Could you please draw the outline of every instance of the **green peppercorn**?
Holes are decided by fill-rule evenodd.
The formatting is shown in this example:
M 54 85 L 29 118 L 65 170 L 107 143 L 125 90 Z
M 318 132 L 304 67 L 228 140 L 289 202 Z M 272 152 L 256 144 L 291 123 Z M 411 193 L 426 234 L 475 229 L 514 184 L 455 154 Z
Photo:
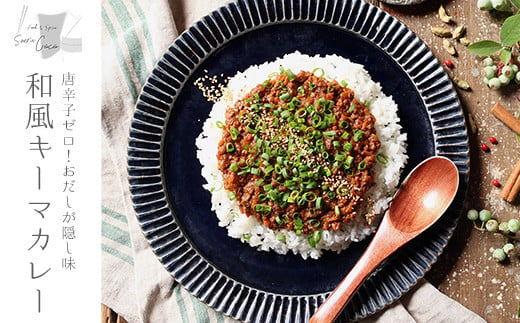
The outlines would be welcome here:
M 498 230 L 499 226 L 498 221 L 494 220 L 495 219 L 491 219 L 487 221 L 485 225 L 487 230 L 487 231 L 492 232 L 496 232 Z
M 511 243 L 506 243 L 503 247 L 502 249 L 506 255 L 509 255 L 513 253 L 515 249 L 514 245 Z
M 502 86 L 505 86 L 509 84 L 511 80 L 506 76 L 506 75 L 502 74 L 497 78 L 500 80 Z
M 520 221 L 516 219 L 512 219 L 508 221 L 508 228 L 511 233 L 517 233 L 520 229 Z
M 510 80 L 514 77 L 514 73 L 512 67 L 510 66 L 504 66 L 502 69 L 502 75 L 504 75 Z
M 494 76 L 495 78 L 495 69 L 491 66 L 487 66 L 483 68 L 485 78 L 488 79 L 488 80 L 493 78 Z
M 510 66 L 513 72 L 514 73 L 516 74 L 519 70 L 519 69 L 518 65 L 514 64 L 510 65 Z
M 508 222 L 501 222 L 499 225 L 499 231 L 506 234 L 509 233 Z
M 490 57 L 486 57 L 483 61 L 484 66 L 490 66 L 494 65 L 494 62 L 492 58 Z
M 475 209 L 471 209 L 467 211 L 467 218 L 472 221 L 474 221 L 478 219 L 479 218 L 479 214 Z
M 500 262 L 504 261 L 507 257 L 507 256 L 503 249 L 495 249 L 493 252 L 493 258 L 498 261 Z
M 520 84 L 520 72 L 518 72 L 517 74 L 516 72 L 515 79 L 514 77 L 516 83 L 519 84 Z
M 495 10 L 500 11 L 505 11 L 509 10 L 509 4 L 507 0 L 491 0 L 492 5 Z
M 487 210 L 488 209 L 484 209 L 479 212 L 479 217 L 480 221 L 485 222 L 489 221 L 491 219 L 492 215 L 491 211 Z
M 491 1 L 492 0 L 478 0 L 477 5 L 480 10 L 485 11 L 489 11 L 493 9 L 493 5 Z
M 502 84 L 499 78 L 495 77 L 489 80 L 489 82 L 488 86 L 492 89 L 496 90 L 500 88 Z

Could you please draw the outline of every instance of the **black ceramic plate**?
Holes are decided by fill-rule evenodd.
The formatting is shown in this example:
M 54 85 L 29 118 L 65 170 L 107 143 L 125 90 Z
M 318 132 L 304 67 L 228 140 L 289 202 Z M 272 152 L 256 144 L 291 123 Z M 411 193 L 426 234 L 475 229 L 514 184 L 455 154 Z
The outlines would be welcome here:
M 401 249 L 367 280 L 343 313 L 342 319 L 358 319 L 378 311 L 398 298 L 416 283 L 436 260 L 449 239 L 456 224 L 468 177 L 469 165 L 467 132 L 458 99 L 451 83 L 432 54 L 418 38 L 394 18 L 383 11 L 360 0 L 240 0 L 213 12 L 191 27 L 174 42 L 155 67 L 139 98 L 130 132 L 128 164 L 131 190 L 138 219 L 144 233 L 162 264 L 191 293 L 219 311 L 241 320 L 262 322 L 279 321 L 306 321 L 353 266 L 370 241 L 353 244 L 340 254 L 326 252 L 320 260 L 304 260 L 297 256 L 262 252 L 227 236 L 226 230 L 217 226 L 217 218 L 210 210 L 210 195 L 202 187 L 201 165 L 196 157 L 195 141 L 212 106 L 193 82 L 204 74 L 231 76 L 251 65 L 265 62 L 297 50 L 306 54 L 336 54 L 364 65 L 376 82 L 380 82 L 385 93 L 392 96 L 398 105 L 402 125 L 408 136 L 409 163 L 402 176 L 425 158 L 434 155 L 444 155 L 455 162 L 461 174 L 461 184 L 457 200 L 441 220 L 428 231 Z

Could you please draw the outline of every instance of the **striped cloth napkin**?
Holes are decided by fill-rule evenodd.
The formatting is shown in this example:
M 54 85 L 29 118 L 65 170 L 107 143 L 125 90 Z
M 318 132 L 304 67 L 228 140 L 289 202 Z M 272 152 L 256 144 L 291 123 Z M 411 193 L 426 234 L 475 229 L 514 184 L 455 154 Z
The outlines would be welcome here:
M 174 0 L 171 4 L 166 0 L 102 0 L 102 52 L 103 56 L 102 117 L 102 247 L 102 303 L 110 307 L 130 322 L 236 322 L 206 306 L 177 284 L 159 262 L 152 251 L 139 228 L 131 202 L 126 171 L 127 139 L 135 103 L 139 93 L 154 65 L 177 35 L 181 31 L 208 12 L 228 2 L 224 0 Z M 448 322 L 455 318 L 459 322 L 482 322 L 481 318 L 439 292 L 424 279 L 410 292 L 388 309 L 364 321 L 369 322 Z

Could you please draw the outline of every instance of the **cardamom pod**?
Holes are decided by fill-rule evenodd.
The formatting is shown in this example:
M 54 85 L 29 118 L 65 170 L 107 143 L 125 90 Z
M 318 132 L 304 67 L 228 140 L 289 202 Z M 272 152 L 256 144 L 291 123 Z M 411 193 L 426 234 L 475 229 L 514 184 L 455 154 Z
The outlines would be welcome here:
M 454 78 L 453 76 L 453 81 L 457 87 L 461 89 L 466 90 L 470 89 L 470 85 L 464 80 L 459 78 L 460 77 L 455 76 Z
M 438 11 L 439 16 L 442 22 L 443 21 L 445 23 L 450 23 L 452 21 L 451 16 L 448 15 L 445 9 L 442 4 L 441 4 Z
M 439 37 L 452 37 L 452 33 L 450 29 L 443 27 L 433 27 L 432 25 L 431 30 L 431 32 L 435 35 Z
M 460 25 L 455 28 L 453 32 L 453 39 L 458 39 L 462 37 L 465 33 L 466 29 L 464 25 Z
M 444 39 L 443 42 L 443 46 L 446 51 L 451 55 L 453 56 L 457 55 L 456 49 L 450 41 L 446 39 Z
M 459 39 L 460 43 L 466 47 L 470 45 L 471 45 L 472 42 L 468 39 L 464 37 L 463 37 Z

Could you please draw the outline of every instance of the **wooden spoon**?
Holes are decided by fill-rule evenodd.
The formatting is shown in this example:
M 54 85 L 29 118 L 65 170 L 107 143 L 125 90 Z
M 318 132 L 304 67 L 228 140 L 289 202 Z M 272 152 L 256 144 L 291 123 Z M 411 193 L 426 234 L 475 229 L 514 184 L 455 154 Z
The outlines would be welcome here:
M 354 267 L 311 318 L 309 323 L 333 322 L 353 296 L 359 287 L 377 266 L 400 247 L 424 231 L 439 219 L 451 203 L 456 194 L 459 183 L 458 169 L 449 159 L 442 157 L 431 157 L 418 165 L 408 176 L 398 190 L 375 235 L 369 246 Z

